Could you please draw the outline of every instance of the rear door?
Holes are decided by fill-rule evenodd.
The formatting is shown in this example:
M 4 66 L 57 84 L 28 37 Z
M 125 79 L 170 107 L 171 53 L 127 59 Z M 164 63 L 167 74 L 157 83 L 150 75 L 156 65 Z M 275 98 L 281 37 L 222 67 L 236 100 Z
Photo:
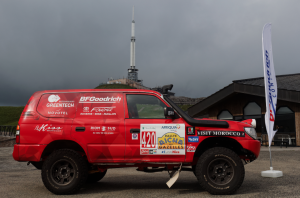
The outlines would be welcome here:
M 164 117 L 164 107 L 168 107 L 166 103 L 154 94 L 131 94 L 127 93 L 126 98 L 125 110 L 126 116 L 125 122 L 126 130 L 126 145 L 125 160 L 128 162 L 181 162 L 185 160 L 186 137 L 185 132 L 185 121 L 178 116 L 174 119 Z
M 125 143 L 124 114 L 124 102 L 123 93 L 109 92 L 92 92 L 90 93 L 82 93 L 78 103 L 76 116 L 73 122 L 72 129 L 72 135 L 73 137 L 87 146 L 88 153 L 89 157 L 92 162 L 115 162 L 124 161 Z

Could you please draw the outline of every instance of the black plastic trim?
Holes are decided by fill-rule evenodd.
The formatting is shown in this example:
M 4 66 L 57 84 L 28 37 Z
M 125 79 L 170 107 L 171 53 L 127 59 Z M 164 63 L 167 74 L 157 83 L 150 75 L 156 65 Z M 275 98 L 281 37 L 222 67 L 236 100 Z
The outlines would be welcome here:
M 164 99 L 168 102 L 187 123 L 193 126 L 213 127 L 224 128 L 228 128 L 229 126 L 228 122 L 224 121 L 220 121 L 206 120 L 196 120 L 192 118 L 181 109 L 175 104 L 174 105 L 173 101 L 166 96 L 164 94 Z

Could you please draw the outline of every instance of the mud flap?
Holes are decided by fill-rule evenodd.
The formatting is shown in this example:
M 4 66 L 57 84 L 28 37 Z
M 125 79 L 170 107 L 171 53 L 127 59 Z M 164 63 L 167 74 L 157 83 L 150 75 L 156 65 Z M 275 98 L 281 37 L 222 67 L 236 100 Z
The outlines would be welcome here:
M 169 181 L 166 183 L 169 188 L 171 188 L 174 183 L 176 182 L 179 177 L 179 174 L 181 170 L 182 166 L 182 164 L 181 164 L 177 172 L 175 174 L 175 170 L 174 170 L 170 173 L 170 177 L 171 177 Z

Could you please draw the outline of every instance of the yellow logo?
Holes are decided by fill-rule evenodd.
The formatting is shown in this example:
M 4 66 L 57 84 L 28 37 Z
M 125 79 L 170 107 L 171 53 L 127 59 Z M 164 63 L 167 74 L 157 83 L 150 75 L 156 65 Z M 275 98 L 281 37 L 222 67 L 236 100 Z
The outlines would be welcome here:
M 158 149 L 184 149 L 184 143 L 185 145 L 184 137 L 180 137 L 178 134 L 170 132 L 165 134 L 161 137 L 158 137 Z

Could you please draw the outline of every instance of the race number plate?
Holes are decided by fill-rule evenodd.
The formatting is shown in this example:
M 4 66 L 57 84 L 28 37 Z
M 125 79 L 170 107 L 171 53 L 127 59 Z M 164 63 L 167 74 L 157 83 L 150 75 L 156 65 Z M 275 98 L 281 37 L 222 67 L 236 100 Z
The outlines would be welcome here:
M 140 129 L 140 154 L 143 155 L 185 155 L 185 124 L 141 124 Z

